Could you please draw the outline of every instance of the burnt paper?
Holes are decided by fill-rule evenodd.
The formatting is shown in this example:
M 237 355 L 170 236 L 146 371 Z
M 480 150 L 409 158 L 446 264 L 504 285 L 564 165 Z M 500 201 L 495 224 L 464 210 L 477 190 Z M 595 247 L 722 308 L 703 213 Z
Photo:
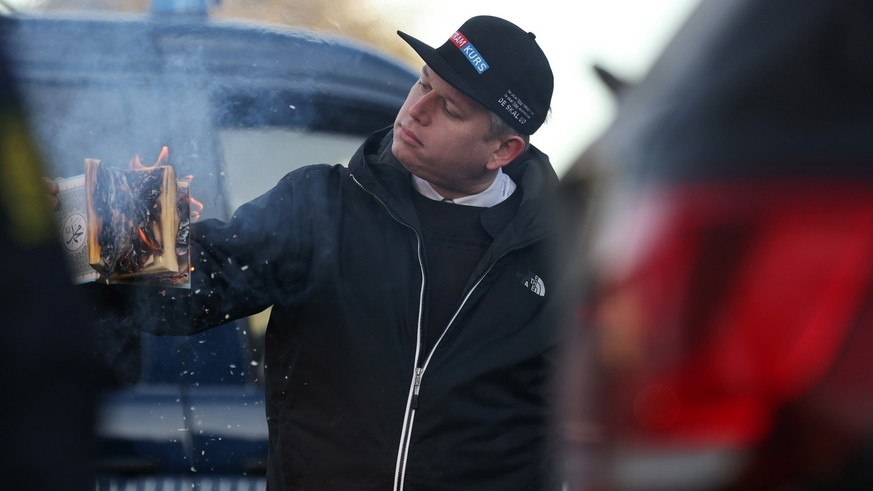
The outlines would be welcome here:
M 190 286 L 189 268 L 190 226 L 189 183 L 185 180 L 177 180 L 173 168 L 167 165 L 138 169 L 123 169 L 104 166 L 98 160 L 86 159 L 86 175 L 58 182 L 66 194 L 61 195 L 63 240 L 67 242 L 73 279 L 78 283 L 97 281 L 109 283 L 146 284 L 186 288 Z

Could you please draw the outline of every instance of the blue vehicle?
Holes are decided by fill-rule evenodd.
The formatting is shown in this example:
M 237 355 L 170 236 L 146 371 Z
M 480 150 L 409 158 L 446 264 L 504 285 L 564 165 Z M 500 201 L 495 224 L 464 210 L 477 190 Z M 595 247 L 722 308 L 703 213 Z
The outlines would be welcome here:
M 240 204 L 269 189 L 283 174 L 305 163 L 345 163 L 366 134 L 390 124 L 418 74 L 399 61 L 351 41 L 254 24 L 220 23 L 198 16 L 179 18 L 158 15 L 87 17 L 0 14 L 0 41 L 7 49 L 15 81 L 20 89 L 33 134 L 53 177 L 82 174 L 84 158 L 98 158 L 110 165 L 124 165 L 135 155 L 149 165 L 165 145 L 178 175 L 193 175 L 191 195 L 204 205 L 203 216 L 225 218 Z M 255 316 L 188 337 L 159 337 L 141 333 L 101 333 L 100 348 L 110 360 L 117 384 L 102 394 L 98 424 L 97 489 L 217 489 L 263 490 L 267 444 L 263 388 L 260 381 L 264 316 Z M 110 299 L 88 296 L 97 314 Z

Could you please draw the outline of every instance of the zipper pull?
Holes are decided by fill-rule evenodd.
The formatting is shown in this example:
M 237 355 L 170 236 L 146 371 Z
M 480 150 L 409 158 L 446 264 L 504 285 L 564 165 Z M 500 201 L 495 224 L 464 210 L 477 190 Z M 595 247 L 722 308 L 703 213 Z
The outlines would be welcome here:
M 411 409 L 416 409 L 418 406 L 418 396 L 420 388 L 422 368 L 418 367 L 416 369 L 414 383 L 413 394 L 411 404 Z

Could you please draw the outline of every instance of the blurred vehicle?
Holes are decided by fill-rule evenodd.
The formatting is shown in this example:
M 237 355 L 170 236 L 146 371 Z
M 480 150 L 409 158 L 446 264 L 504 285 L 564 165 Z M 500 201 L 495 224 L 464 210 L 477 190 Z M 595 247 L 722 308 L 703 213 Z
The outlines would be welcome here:
M 240 204 L 269 189 L 288 171 L 307 163 L 346 163 L 366 134 L 390 124 L 418 73 L 370 47 L 309 32 L 245 23 L 213 22 L 204 16 L 34 15 L 12 13 L 0 16 L 0 39 L 8 49 L 13 75 L 21 94 L 34 138 L 52 177 L 83 174 L 85 158 L 99 158 L 106 164 L 126 167 L 135 155 L 149 165 L 165 145 L 178 175 L 193 175 L 191 195 L 204 205 L 202 216 L 225 218 Z M 260 366 L 263 323 L 255 316 L 190 337 L 163 337 L 105 329 L 99 335 L 100 349 L 114 369 L 116 384 L 103 392 L 98 424 L 97 489 L 263 489 L 267 440 Z M 98 318 L 104 303 L 113 300 L 89 295 Z
M 569 490 L 774 490 L 871 489 L 873 448 L 873 315 L 873 74 L 873 3 L 858 0 L 760 1 L 703 0 L 642 81 L 622 93 L 615 121 L 564 177 L 577 281 L 572 322 L 574 339 L 563 361 L 560 419 Z

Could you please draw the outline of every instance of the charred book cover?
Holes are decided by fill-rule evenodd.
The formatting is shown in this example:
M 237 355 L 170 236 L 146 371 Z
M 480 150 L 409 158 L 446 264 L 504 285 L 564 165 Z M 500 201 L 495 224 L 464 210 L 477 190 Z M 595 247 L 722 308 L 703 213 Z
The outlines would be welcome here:
M 190 286 L 190 218 L 189 181 L 177 179 L 173 166 L 165 165 L 133 169 L 126 169 L 103 165 L 99 160 L 85 159 L 85 175 L 60 182 L 61 218 L 63 241 L 69 252 L 73 279 L 79 283 L 94 281 L 112 283 L 145 284 L 186 288 Z

